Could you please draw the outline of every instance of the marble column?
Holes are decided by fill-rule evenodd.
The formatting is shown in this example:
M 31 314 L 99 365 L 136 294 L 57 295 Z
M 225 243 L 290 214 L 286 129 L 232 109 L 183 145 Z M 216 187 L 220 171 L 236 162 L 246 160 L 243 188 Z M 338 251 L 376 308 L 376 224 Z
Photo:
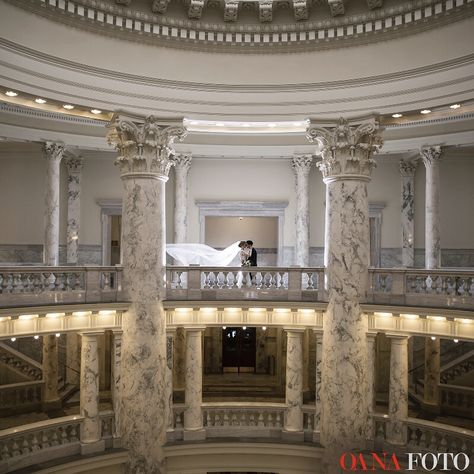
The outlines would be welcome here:
M 289 436 L 293 439 L 302 441 L 304 439 L 303 428 L 303 413 L 302 409 L 303 403 L 303 340 L 304 330 L 292 329 L 287 331 L 286 376 L 286 389 L 285 393 L 286 403 L 286 407 L 284 421 L 284 430 L 283 435 L 287 437 Z
M 75 386 L 79 386 L 80 380 L 80 368 L 81 340 L 79 334 L 71 332 L 66 333 L 66 382 L 71 385 Z
M 372 440 L 374 439 L 374 425 L 372 417 L 375 411 L 375 389 L 376 379 L 375 381 L 376 373 L 376 334 L 369 333 L 371 334 L 367 334 L 367 360 L 368 364 L 367 381 L 367 392 L 368 414 L 368 426 L 367 439 Z
M 81 427 L 81 442 L 83 446 L 82 453 L 87 454 L 94 452 L 101 451 L 105 449 L 104 441 L 101 441 L 101 423 L 99 415 L 99 365 L 98 342 L 99 332 L 82 333 L 81 356 L 80 393 L 80 413 L 84 418 Z
M 166 377 L 167 408 L 167 430 L 171 432 L 174 428 L 173 398 L 173 361 L 174 343 L 174 339 L 176 331 L 175 329 L 167 329 L 166 340 L 166 360 L 167 364 Z
M 173 366 L 173 389 L 176 390 L 183 391 L 185 384 L 185 359 L 186 337 L 185 329 L 179 326 L 176 330 L 174 342 Z
M 323 332 L 319 330 L 315 330 L 316 344 L 315 369 L 315 411 L 313 433 L 313 442 L 320 443 L 320 430 L 321 408 L 321 365 L 323 345 Z
M 43 149 L 46 160 L 46 181 L 45 204 L 45 217 L 44 240 L 43 261 L 45 265 L 51 266 L 55 266 L 59 264 L 59 208 L 60 186 L 60 163 L 66 147 L 63 144 L 51 142 L 45 142 Z
M 205 439 L 205 430 L 203 429 L 202 408 L 202 335 L 205 328 L 186 328 L 186 339 L 185 400 L 184 425 L 184 440 Z
M 121 394 L 121 375 L 122 353 L 122 346 L 123 330 L 113 330 L 112 346 L 111 377 L 111 396 L 115 420 L 113 437 L 114 435 L 114 447 L 120 447 L 118 440 L 120 437 L 120 422 L 121 408 L 120 404 Z
M 166 269 L 165 260 L 166 231 L 165 226 L 165 185 L 172 162 L 172 144 L 176 138 L 184 138 L 186 131 L 182 125 L 166 126 L 153 117 L 149 117 L 142 123 L 136 123 L 121 117 L 115 117 L 109 128 L 108 141 L 115 145 L 119 153 L 116 163 L 120 168 L 123 188 L 122 231 L 123 276 L 123 289 L 130 304 L 129 310 L 123 320 L 120 427 L 123 447 L 128 450 L 129 456 L 128 472 L 161 474 L 165 471 L 163 446 L 166 441 L 167 411 L 168 401 L 165 381 L 166 369 L 166 320 L 162 302 L 165 294 Z
M 58 381 L 59 374 L 58 369 L 58 338 L 54 335 L 48 335 L 43 337 L 43 342 L 42 361 L 44 385 L 43 392 L 43 403 L 46 409 L 59 408 Z
M 296 154 L 292 157 L 291 164 L 295 176 L 296 186 L 296 193 L 295 240 L 295 264 L 304 267 L 309 267 L 309 227 L 310 223 L 309 208 L 309 175 L 313 159 L 312 154 Z
M 406 421 L 408 414 L 408 338 L 405 336 L 395 336 L 387 335 L 391 340 L 390 371 L 389 398 L 389 416 L 390 420 L 387 432 L 387 439 L 391 444 L 402 445 L 406 445 L 407 439 L 407 434 Z
M 371 155 L 382 145 L 378 124 L 372 120 L 353 126 L 341 118 L 333 128 L 324 128 L 311 124 L 306 134 L 310 141 L 318 142 L 321 159 L 317 165 L 321 171 L 327 187 L 327 234 L 330 238 L 326 241 L 328 305 L 323 320 L 323 346 L 321 380 L 321 442 L 325 448 L 322 468 L 328 473 L 338 468 L 335 462 L 343 451 L 365 448 L 368 426 L 367 378 L 368 368 L 366 335 L 368 328 L 367 316 L 362 312 L 360 303 L 365 301 L 368 284 L 369 242 L 369 210 L 367 188 L 375 162 Z
M 425 269 L 431 269 L 441 268 L 440 224 L 440 185 L 439 164 L 441 157 L 441 146 L 422 147 L 420 152 L 426 171 L 426 177 L 425 220 Z
M 407 267 L 414 267 L 414 210 L 414 182 L 415 173 L 418 162 L 418 158 L 405 158 L 400 160 L 401 188 L 402 193 L 401 212 L 402 249 L 402 266 Z
M 192 159 L 191 153 L 187 154 L 178 154 L 174 156 L 175 184 L 175 195 L 174 218 L 174 243 L 185 243 L 187 240 L 187 208 L 188 186 L 188 175 Z
M 67 213 L 67 264 L 77 264 L 78 262 L 79 236 L 80 228 L 80 209 L 81 187 L 81 175 L 83 164 L 82 158 L 78 156 L 70 156 L 65 162 L 68 170 L 67 187 L 68 202 Z
M 440 340 L 437 336 L 434 340 L 430 337 L 425 337 L 425 361 L 423 402 L 424 408 L 428 411 L 435 413 L 439 412 L 439 395 L 440 373 Z

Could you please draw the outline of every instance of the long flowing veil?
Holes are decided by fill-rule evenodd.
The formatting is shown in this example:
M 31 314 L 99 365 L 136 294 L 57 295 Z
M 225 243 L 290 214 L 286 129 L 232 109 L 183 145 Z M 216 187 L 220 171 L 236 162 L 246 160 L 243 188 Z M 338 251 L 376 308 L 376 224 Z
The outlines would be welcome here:
M 166 252 L 172 257 L 178 261 L 181 265 L 188 266 L 191 264 L 198 264 L 202 266 L 228 266 L 238 254 L 240 250 L 239 245 L 239 240 L 228 247 L 220 251 L 204 244 L 187 243 L 173 244 L 166 244 Z

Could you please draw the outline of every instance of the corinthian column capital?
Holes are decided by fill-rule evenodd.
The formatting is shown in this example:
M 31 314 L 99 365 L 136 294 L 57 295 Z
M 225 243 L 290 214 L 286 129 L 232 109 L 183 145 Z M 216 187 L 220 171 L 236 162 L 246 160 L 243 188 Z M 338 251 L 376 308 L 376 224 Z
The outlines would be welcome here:
M 186 173 L 189 171 L 191 165 L 192 159 L 192 154 L 190 153 L 182 153 L 180 154 L 175 154 L 173 160 L 174 165 L 176 169 L 177 170 L 181 170 Z
M 372 169 L 377 165 L 372 155 L 380 149 L 383 143 L 380 133 L 381 129 L 378 123 L 373 120 L 364 122 L 356 126 L 350 125 L 346 119 L 340 118 L 337 124 L 333 127 L 320 127 L 313 124 L 307 130 L 306 136 L 309 141 L 318 143 L 322 159 L 317 164 L 323 175 L 324 181 L 346 178 L 370 179 Z
M 400 173 L 402 177 L 414 177 L 416 169 L 418 165 L 418 157 L 412 157 L 408 158 L 402 158 L 399 163 L 400 169 Z
M 83 167 L 84 161 L 82 157 L 81 156 L 71 155 L 66 159 L 65 163 L 69 174 L 77 174 L 81 173 Z
M 166 180 L 170 169 L 174 163 L 172 157 L 174 153 L 172 145 L 176 139 L 182 141 L 188 133 L 182 124 L 169 126 L 161 124 L 155 117 L 150 116 L 142 123 L 138 123 L 128 120 L 117 118 L 111 123 L 107 137 L 108 143 L 114 146 L 120 154 L 114 163 L 120 167 L 122 177 L 132 174 L 142 174 L 151 175 Z
M 420 148 L 420 155 L 423 162 L 426 167 L 439 162 L 441 158 L 442 149 L 440 145 L 434 146 L 428 146 Z
M 310 171 L 313 160 L 313 154 L 295 154 L 291 160 L 291 166 L 296 176 L 301 175 L 308 176 Z
M 64 144 L 59 142 L 54 142 L 48 141 L 43 144 L 43 150 L 45 157 L 49 160 L 58 161 L 60 162 L 63 157 L 66 148 Z

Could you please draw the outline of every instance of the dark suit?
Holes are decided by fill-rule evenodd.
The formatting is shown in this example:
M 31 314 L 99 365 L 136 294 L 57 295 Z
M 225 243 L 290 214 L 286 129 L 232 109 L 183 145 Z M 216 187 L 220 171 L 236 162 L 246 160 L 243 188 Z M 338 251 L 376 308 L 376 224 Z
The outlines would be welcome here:
M 249 261 L 251 262 L 250 266 L 257 266 L 257 251 L 252 246 L 251 256 L 250 254 Z

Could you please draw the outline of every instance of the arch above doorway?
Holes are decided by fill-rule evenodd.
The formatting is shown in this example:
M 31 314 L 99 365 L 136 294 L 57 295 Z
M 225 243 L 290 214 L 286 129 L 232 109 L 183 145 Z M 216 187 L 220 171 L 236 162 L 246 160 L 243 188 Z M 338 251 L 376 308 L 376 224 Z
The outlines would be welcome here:
M 285 210 L 288 205 L 288 201 L 233 201 L 211 200 L 196 200 L 195 203 L 199 210 L 200 234 L 200 243 L 205 243 L 205 219 L 210 216 L 217 217 L 276 217 L 278 222 L 278 236 L 277 259 L 277 265 L 281 266 L 283 261 L 284 229 L 284 220 Z

